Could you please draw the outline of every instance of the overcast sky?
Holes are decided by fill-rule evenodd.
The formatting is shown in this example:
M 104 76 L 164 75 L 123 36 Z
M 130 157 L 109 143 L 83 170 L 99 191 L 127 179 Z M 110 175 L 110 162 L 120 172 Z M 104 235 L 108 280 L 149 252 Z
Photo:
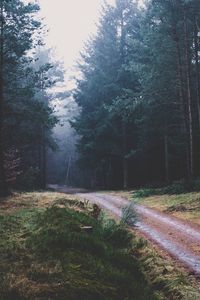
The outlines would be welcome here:
M 58 58 L 63 58 L 66 68 L 71 68 L 77 58 L 79 53 L 82 49 L 85 41 L 89 38 L 90 35 L 96 32 L 96 27 L 95 23 L 98 23 L 99 13 L 103 0 L 39 0 L 41 8 L 41 15 L 45 18 L 45 22 L 50 31 L 49 32 L 46 39 L 47 47 L 51 47 L 55 48 Z M 109 4 L 113 4 L 116 0 L 108 0 Z
M 46 39 L 46 47 L 55 49 L 56 58 L 61 61 L 63 61 L 66 69 L 66 80 L 68 83 L 68 88 L 70 89 L 74 87 L 74 81 L 70 78 L 77 74 L 74 66 L 84 45 L 84 44 L 91 35 L 96 33 L 96 24 L 98 24 L 101 8 L 105 0 L 35 0 L 39 2 L 41 9 L 41 17 L 44 18 L 44 24 L 46 24 L 49 29 Z M 115 0 L 107 0 L 108 4 L 114 5 Z M 144 0 L 140 0 L 141 4 Z M 23 0 L 28 1 L 30 0 Z

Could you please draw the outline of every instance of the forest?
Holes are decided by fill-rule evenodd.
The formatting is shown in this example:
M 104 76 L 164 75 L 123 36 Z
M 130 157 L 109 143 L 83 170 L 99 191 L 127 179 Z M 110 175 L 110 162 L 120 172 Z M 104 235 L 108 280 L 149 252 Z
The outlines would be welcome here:
M 81 165 L 90 170 L 90 177 L 93 185 L 102 188 L 125 188 L 139 186 L 149 183 L 160 184 L 180 180 L 188 182 L 199 176 L 200 106 L 200 75 L 199 71 L 200 23 L 200 1 L 172 0 L 158 0 L 146 1 L 145 7 L 138 7 L 137 3 L 126 1 L 116 1 L 116 7 L 104 6 L 97 36 L 88 42 L 80 64 L 82 76 L 78 81 L 74 96 L 76 101 L 81 108 L 81 113 L 73 123 L 80 137 L 78 145 Z
M 0 0 L 0 300 L 189 300 L 200 300 L 199 278 L 200 274 L 200 65 L 200 0 L 84 0 L 84 11 L 80 1 L 26 0 Z M 66 58 L 59 56 L 56 47 L 49 46 L 50 36 L 58 47 L 67 46 Z M 75 57 L 75 44 L 80 47 L 73 69 L 68 68 L 66 62 Z M 82 50 L 77 39 L 83 39 L 83 26 L 91 33 L 84 43 Z M 73 4 L 79 2 L 81 15 Z M 99 16 L 95 29 L 90 28 Z M 64 18 L 69 17 L 69 24 Z
M 200 150 L 200 75 L 199 71 L 200 7 L 199 1 L 173 0 L 153 0 L 139 5 L 137 1 L 125 0 L 117 0 L 115 6 L 105 4 L 102 10 L 97 34 L 88 40 L 78 62 L 79 74 L 76 79 L 76 89 L 71 93 L 81 112 L 71 117 L 71 126 L 77 131 L 77 154 L 74 163 L 84 179 L 81 183 L 85 187 L 109 189 L 129 188 L 150 184 L 160 185 L 182 180 L 188 184 L 200 175 L 200 159 L 198 154 Z M 39 59 L 42 45 L 43 25 L 37 17 L 38 4 L 24 4 L 21 0 L 5 1 L 1 0 L 0 95 L 0 190 L 2 195 L 7 194 L 11 186 L 22 188 L 31 185 L 44 189 L 46 184 L 48 157 L 47 153 L 49 148 L 58 149 L 55 137 L 50 133 L 59 120 L 54 111 L 48 89 L 61 79 L 56 73 L 55 68 L 48 59 Z
M 47 89 L 54 85 L 58 79 L 59 75 L 59 71 L 51 63 L 48 56 L 49 54 L 47 50 L 42 50 L 43 40 L 42 36 L 44 29 L 37 15 L 40 7 L 35 3 L 24 4 L 21 0 L 6 1 L 0 0 L 0 17 L 0 192 L 1 196 L 7 195 L 12 187 L 23 189 L 31 187 L 44 188 L 46 183 L 45 173 L 46 163 L 46 151 L 47 147 L 51 147 L 56 148 L 56 145 L 50 134 L 52 129 L 58 121 L 50 104 L 50 97 L 47 93 Z

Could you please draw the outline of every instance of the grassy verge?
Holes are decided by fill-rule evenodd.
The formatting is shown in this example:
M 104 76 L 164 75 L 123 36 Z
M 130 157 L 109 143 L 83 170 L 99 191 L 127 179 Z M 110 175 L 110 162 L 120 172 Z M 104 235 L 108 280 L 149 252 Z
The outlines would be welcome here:
M 0 204 L 0 290 L 1 300 L 20 300 L 45 299 L 74 300 L 81 299 L 85 300 L 102 299 L 125 299 L 150 300 L 156 299 L 144 276 L 139 262 L 135 255 L 137 242 L 126 228 L 112 220 L 96 218 L 96 211 L 86 203 L 77 200 L 63 194 L 55 193 L 30 193 L 26 194 L 17 194 Z
M 141 233 L 133 231 L 136 236 L 136 248 L 134 248 L 134 252 L 139 261 L 144 273 L 148 279 L 153 288 L 158 294 L 160 299 L 170 299 L 193 300 L 200 300 L 200 295 L 199 291 L 200 287 L 199 280 L 195 278 L 191 275 L 176 262 L 168 256 L 157 247 L 154 246 L 141 237 Z M 121 192 L 112 192 L 112 194 L 126 198 L 128 200 L 133 200 L 136 202 L 163 212 L 175 215 L 185 220 L 189 220 L 198 224 L 200 224 L 200 209 L 198 209 L 200 205 L 200 192 L 195 192 L 185 193 L 174 195 L 167 194 L 163 195 L 158 195 L 158 191 L 154 192 L 153 190 L 149 191 L 149 189 L 142 189 L 142 190 L 127 192 L 119 191 Z M 183 210 L 182 206 L 187 207 Z
M 177 299 L 184 300 L 200 300 L 199 286 L 199 282 L 192 276 L 188 276 L 182 268 L 175 265 L 173 260 L 165 255 L 162 255 L 159 250 L 140 237 L 140 234 L 136 233 L 136 246 L 133 250 L 136 256 L 139 261 L 143 271 L 148 279 L 149 283 L 157 294 L 160 299 L 169 299 L 173 300 Z
M 133 199 L 137 202 L 166 213 L 171 214 L 181 219 L 190 221 L 199 225 L 200 225 L 200 192 L 195 192 L 175 194 L 172 195 L 168 194 L 159 195 L 155 193 L 156 194 L 148 194 L 149 190 L 144 189 L 133 193 Z

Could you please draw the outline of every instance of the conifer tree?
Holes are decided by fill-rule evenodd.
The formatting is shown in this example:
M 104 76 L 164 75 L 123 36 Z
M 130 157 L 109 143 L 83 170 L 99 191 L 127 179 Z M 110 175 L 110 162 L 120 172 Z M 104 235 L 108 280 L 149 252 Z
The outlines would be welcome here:
M 117 1 L 115 8 L 108 6 L 104 8 L 98 34 L 94 41 L 90 42 L 88 50 L 89 54 L 84 56 L 84 64 L 80 67 L 84 78 L 78 82 L 78 87 L 75 96 L 77 103 L 81 106 L 82 110 L 81 114 L 76 121 L 74 125 L 81 137 L 79 149 L 85 162 L 90 163 L 94 170 L 94 177 L 101 182 L 101 186 L 107 187 L 111 184 L 110 179 L 114 177 L 118 184 L 127 189 L 128 183 L 128 155 L 131 150 L 128 144 L 132 144 L 128 141 L 128 131 L 130 128 L 129 120 L 126 118 L 129 113 L 129 109 L 133 104 L 139 89 L 139 83 L 137 78 L 134 73 L 130 72 L 130 61 L 129 57 L 132 50 L 129 44 L 129 40 L 134 38 L 135 32 L 134 32 L 138 19 L 137 8 L 132 1 Z M 118 178 L 115 174 L 118 173 Z
M 0 196 L 8 194 L 8 185 L 10 185 L 10 175 L 8 166 L 13 166 L 18 158 L 8 153 L 18 153 L 20 164 L 20 169 L 19 174 L 25 171 L 32 166 L 37 167 L 37 158 L 32 155 L 34 149 L 37 145 L 41 132 L 40 127 L 45 125 L 48 130 L 51 130 L 57 121 L 53 115 L 53 111 L 50 107 L 48 103 L 42 103 L 39 98 L 37 93 L 37 89 L 39 82 L 37 72 L 32 68 L 33 56 L 27 56 L 34 47 L 41 43 L 38 33 L 41 26 L 40 22 L 36 20 L 36 15 L 39 9 L 38 5 L 33 3 L 25 4 L 20 0 L 1 0 L 0 19 L 0 117 Z M 46 70 L 47 66 L 42 67 Z

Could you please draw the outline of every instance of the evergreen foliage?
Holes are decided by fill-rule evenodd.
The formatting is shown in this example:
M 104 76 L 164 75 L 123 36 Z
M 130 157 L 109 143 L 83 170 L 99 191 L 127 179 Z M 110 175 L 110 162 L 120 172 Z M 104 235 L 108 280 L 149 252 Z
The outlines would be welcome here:
M 48 72 L 51 68 L 50 64 L 41 65 L 38 71 L 34 66 L 34 58 L 32 53 L 34 48 L 41 44 L 41 37 L 39 33 L 42 24 L 37 20 L 36 15 L 39 9 L 38 5 L 34 3 L 25 4 L 20 0 L 1 0 L 0 9 L 0 121 L 0 195 L 4 195 L 8 193 L 9 187 L 16 184 L 18 175 L 24 176 L 31 168 L 38 168 L 41 174 L 45 172 L 43 164 L 44 158 L 44 152 L 43 148 L 52 143 L 50 136 L 50 131 L 58 121 L 53 114 L 53 111 L 44 95 L 46 88 L 53 84 L 48 77 Z M 13 170 L 20 157 L 19 169 L 14 174 Z M 13 156 L 8 156 L 12 149 Z M 9 173 L 9 164 L 12 176 Z M 9 178 L 12 177 L 12 185 Z M 13 155 L 15 151 L 18 155 Z M 44 187 L 44 182 L 41 181 Z
M 183 179 L 189 182 L 200 175 L 199 161 L 200 129 L 200 112 L 199 108 L 200 98 L 199 52 L 200 42 L 200 6 L 199 1 L 171 0 L 147 0 L 144 9 L 138 6 L 136 1 L 117 1 L 114 7 L 106 5 L 103 10 L 97 36 L 89 42 L 83 58 L 83 63 L 79 66 L 83 76 L 78 82 L 77 88 L 74 94 L 77 102 L 82 110 L 80 115 L 74 122 L 74 126 L 81 137 L 78 147 L 81 157 L 81 162 L 83 166 L 91 169 L 91 186 L 106 188 L 125 188 L 151 182 L 168 182 L 179 179 Z

